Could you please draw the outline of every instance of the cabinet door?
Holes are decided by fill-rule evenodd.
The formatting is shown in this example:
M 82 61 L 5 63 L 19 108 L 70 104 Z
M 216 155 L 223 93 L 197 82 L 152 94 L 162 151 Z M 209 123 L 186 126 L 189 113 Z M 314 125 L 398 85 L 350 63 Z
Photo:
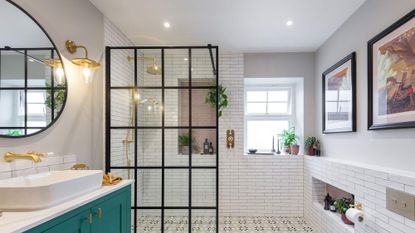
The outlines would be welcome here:
M 89 217 L 90 212 L 88 211 L 80 214 L 76 215 L 73 217 L 45 231 L 42 232 L 46 233 L 90 233 L 90 226 L 88 217 Z
M 91 210 L 93 214 L 93 223 L 91 226 L 91 233 L 131 233 L 131 221 L 130 198 L 128 192 L 124 192 L 124 193 L 113 197 L 94 206 Z

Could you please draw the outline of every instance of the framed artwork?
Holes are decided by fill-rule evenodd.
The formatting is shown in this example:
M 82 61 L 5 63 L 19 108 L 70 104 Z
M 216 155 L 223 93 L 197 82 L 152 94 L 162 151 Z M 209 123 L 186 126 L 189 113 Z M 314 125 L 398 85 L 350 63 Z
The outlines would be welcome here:
M 403 128 L 415 127 L 415 26 L 415 10 L 414 10 L 395 23 L 368 42 L 368 130 Z
M 331 67 L 322 74 L 322 85 L 323 89 L 322 98 L 323 101 L 322 106 L 323 134 L 331 133 L 354 132 L 356 131 L 356 53 L 353 52 Z

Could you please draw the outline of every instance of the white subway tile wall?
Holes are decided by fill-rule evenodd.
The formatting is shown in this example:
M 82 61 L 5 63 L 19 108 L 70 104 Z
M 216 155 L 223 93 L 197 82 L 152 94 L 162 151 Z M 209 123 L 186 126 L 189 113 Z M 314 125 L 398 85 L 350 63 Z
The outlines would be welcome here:
M 415 174 L 408 172 L 397 171 L 384 168 L 376 167 L 321 157 L 310 157 L 308 156 L 304 158 L 304 213 L 306 220 L 310 221 L 318 232 L 351 232 L 368 233 L 377 232 L 406 233 L 415 232 L 415 222 L 402 216 L 396 214 L 386 209 L 386 187 L 397 189 L 415 195 Z M 340 221 L 333 221 L 333 215 L 323 209 L 321 204 L 325 194 L 322 190 L 322 182 L 327 183 L 355 195 L 355 200 L 363 204 L 363 208 L 365 219 L 362 223 L 357 223 L 354 228 L 347 226 Z
M 0 161 L 0 179 L 12 178 L 13 177 L 29 175 L 45 172 L 70 169 L 76 163 L 77 159 L 76 155 L 49 155 L 40 159 L 43 160 L 39 163 L 34 163 L 33 161 L 25 160 L 17 160 L 10 162 Z

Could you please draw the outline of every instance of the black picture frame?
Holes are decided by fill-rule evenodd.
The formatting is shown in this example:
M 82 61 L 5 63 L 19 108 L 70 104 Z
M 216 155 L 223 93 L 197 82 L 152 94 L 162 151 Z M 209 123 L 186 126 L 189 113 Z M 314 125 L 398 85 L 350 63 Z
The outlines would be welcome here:
M 331 67 L 325 71 L 322 75 L 322 134 L 341 133 L 356 132 L 356 52 L 352 52 L 352 53 L 348 55 Z M 329 129 L 326 128 L 326 79 L 328 75 L 337 69 L 349 62 L 350 60 L 350 66 L 351 70 L 350 73 L 352 93 L 351 98 L 352 96 L 351 105 L 352 103 L 351 112 L 351 127 L 347 128 Z
M 377 42 L 384 38 L 403 26 L 411 20 L 415 18 L 415 9 L 410 12 L 404 16 L 380 33 L 367 42 L 368 64 L 368 130 L 394 129 L 405 128 L 411 128 L 415 127 L 415 115 L 412 121 L 407 121 L 395 123 L 391 123 L 377 124 L 374 121 L 374 92 L 373 88 L 374 76 L 374 55 L 373 50 Z

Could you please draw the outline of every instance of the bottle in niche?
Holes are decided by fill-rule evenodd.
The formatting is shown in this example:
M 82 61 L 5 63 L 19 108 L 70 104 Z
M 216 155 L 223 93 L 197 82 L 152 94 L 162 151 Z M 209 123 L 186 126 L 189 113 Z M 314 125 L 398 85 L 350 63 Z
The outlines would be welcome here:
M 330 208 L 330 203 L 332 200 L 332 198 L 329 194 L 328 192 L 326 196 L 325 195 L 324 204 L 324 208 L 325 210 L 329 210 Z
M 204 144 L 203 149 L 203 154 L 209 154 L 209 143 L 207 138 L 206 138 L 204 143 L 203 146 Z
M 212 142 L 210 142 L 209 147 L 209 154 L 213 154 L 214 151 L 213 148 Z

